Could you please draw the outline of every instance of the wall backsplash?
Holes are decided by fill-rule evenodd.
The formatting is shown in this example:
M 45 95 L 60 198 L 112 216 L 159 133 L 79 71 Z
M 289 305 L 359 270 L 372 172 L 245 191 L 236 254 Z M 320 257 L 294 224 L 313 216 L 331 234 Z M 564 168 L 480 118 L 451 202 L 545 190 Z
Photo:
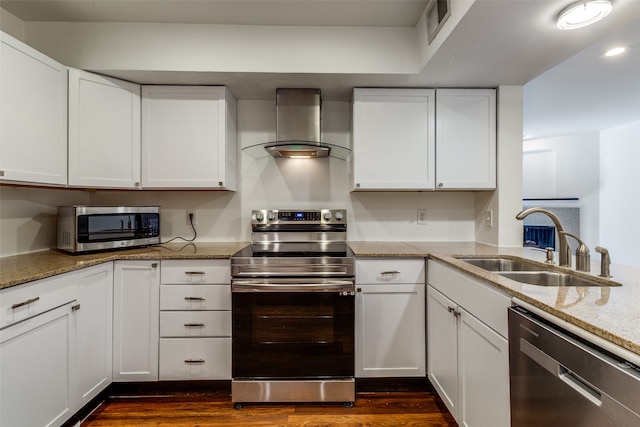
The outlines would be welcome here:
M 55 206 L 72 204 L 125 205 L 161 205 L 161 229 L 163 242 L 175 236 L 191 238 L 193 234 L 185 219 L 187 210 L 197 210 L 197 241 L 250 241 L 250 215 L 252 209 L 267 208 L 309 209 L 316 208 L 347 208 L 349 224 L 348 238 L 352 240 L 449 241 L 475 241 L 475 207 L 474 194 L 470 192 L 390 192 L 350 193 L 347 162 L 336 159 L 303 160 L 299 159 L 255 159 L 241 152 L 242 147 L 275 139 L 275 103 L 267 101 L 238 101 L 238 192 L 201 191 L 90 191 L 17 187 L 0 187 L 0 257 L 46 249 L 55 246 Z M 323 102 L 323 135 L 330 138 L 332 143 L 349 146 L 350 107 L 348 102 Z M 427 225 L 417 225 L 417 209 L 427 209 Z

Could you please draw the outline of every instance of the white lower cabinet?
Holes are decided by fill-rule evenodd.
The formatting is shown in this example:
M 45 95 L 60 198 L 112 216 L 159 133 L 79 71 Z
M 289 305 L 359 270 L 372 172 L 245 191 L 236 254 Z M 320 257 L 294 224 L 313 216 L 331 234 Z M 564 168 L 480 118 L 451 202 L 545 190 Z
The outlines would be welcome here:
M 78 337 L 77 344 L 77 366 L 78 372 L 77 409 L 81 408 L 102 391 L 112 382 L 112 355 L 113 263 L 108 263 L 84 269 L 77 272 L 78 286 L 77 329 Z
M 427 306 L 427 321 L 428 377 L 449 410 L 460 425 L 475 427 L 491 426 L 506 427 L 510 425 L 508 348 L 506 319 L 510 298 L 471 278 L 433 261 L 429 261 L 428 267 Z
M 160 291 L 160 335 L 159 380 L 225 380 L 231 378 L 231 313 L 230 260 L 217 259 L 215 260 L 170 260 L 162 262 L 162 283 Z
M 114 265 L 113 348 L 113 381 L 158 381 L 158 374 L 159 306 L 160 280 L 160 274 L 159 261 L 116 261 Z
M 0 315 L 3 327 L 0 331 L 0 425 L 8 427 L 37 426 L 60 426 L 75 412 L 77 404 L 75 399 L 77 387 L 76 354 L 77 321 L 76 317 L 75 284 L 71 275 L 61 275 L 51 279 L 45 279 L 18 287 L 6 289 L 1 292 L 2 308 Z
M 356 260 L 356 308 L 355 331 L 356 377 L 420 377 L 426 375 L 425 358 L 425 308 L 424 259 L 360 259 Z

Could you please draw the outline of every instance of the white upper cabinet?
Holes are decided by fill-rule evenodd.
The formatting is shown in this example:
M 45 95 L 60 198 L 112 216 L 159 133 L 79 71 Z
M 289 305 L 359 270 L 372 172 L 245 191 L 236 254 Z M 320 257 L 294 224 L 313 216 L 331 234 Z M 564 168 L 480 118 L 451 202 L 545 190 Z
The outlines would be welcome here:
M 436 95 L 436 173 L 437 189 L 496 189 L 496 91 L 492 89 L 437 89 Z
M 0 118 L 0 180 L 4 181 L 54 185 L 67 185 L 67 71 L 66 67 L 8 35 L 0 31 L 0 103 L 2 107 Z
M 201 188 L 236 190 L 236 101 L 225 87 L 207 86 L 142 86 L 142 187 L 147 188 Z
M 69 186 L 116 188 L 140 188 L 140 85 L 69 68 Z
M 496 189 L 496 90 L 489 89 L 354 89 L 352 132 L 353 143 L 352 166 L 352 190 L 398 190 L 403 191 L 438 190 L 473 190 Z
M 435 144 L 434 117 L 435 92 L 431 89 L 354 89 L 353 94 L 352 139 L 352 190 L 433 190 L 435 183 Z

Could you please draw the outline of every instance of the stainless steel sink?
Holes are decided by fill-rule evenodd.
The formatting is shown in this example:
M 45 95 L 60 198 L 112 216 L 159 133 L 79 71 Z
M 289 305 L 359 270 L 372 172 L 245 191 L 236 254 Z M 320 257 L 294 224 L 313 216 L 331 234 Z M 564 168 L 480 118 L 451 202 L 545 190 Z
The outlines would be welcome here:
M 463 258 L 459 260 L 492 272 L 530 271 L 544 271 L 545 267 L 522 260 L 509 259 L 503 258 Z
M 604 282 L 589 279 L 588 277 L 553 270 L 553 267 L 535 263 L 522 259 L 516 259 L 492 257 L 493 258 L 459 258 L 459 260 L 465 262 L 510 279 L 521 283 L 539 286 L 550 286 L 554 287 L 569 286 L 622 286 L 619 283 L 608 280 Z
M 522 283 L 540 286 L 551 286 L 555 287 L 570 286 L 620 286 L 620 284 L 613 282 L 603 283 L 570 274 L 552 271 L 532 271 L 506 272 L 505 271 L 496 273 L 502 276 L 516 281 Z

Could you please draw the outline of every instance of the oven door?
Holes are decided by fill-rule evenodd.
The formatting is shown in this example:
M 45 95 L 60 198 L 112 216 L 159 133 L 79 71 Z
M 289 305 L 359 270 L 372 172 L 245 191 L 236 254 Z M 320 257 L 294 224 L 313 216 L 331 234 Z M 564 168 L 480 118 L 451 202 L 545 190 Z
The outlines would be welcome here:
M 232 280 L 233 328 L 232 375 L 236 379 L 312 379 L 354 377 L 354 284 L 352 280 L 339 280 L 317 279 L 301 280 L 287 279 L 277 280 Z

